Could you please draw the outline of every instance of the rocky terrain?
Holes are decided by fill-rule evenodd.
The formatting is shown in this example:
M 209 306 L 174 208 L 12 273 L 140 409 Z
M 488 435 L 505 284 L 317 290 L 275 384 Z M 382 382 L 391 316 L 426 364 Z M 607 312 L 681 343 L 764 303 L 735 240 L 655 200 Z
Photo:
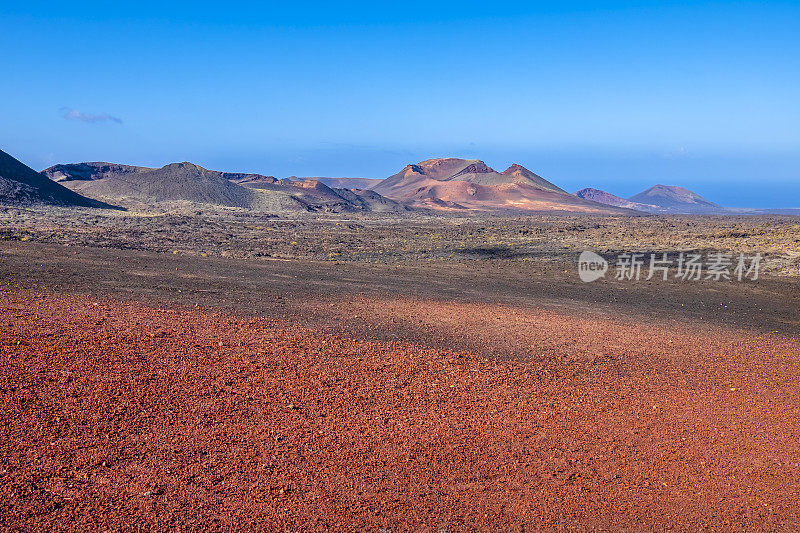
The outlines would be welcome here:
M 362 269 L 352 268 L 337 280 L 310 263 L 281 261 L 267 271 L 230 259 L 215 272 L 214 261 L 128 251 L 115 260 L 103 250 L 19 243 L 0 248 L 15 264 L 0 279 L 0 397 L 5 411 L 0 431 L 0 521 L 11 529 L 174 529 L 371 530 L 665 530 L 669 529 L 794 530 L 800 525 L 797 496 L 800 485 L 800 453 L 796 441 L 800 346 L 789 328 L 775 333 L 715 320 L 724 311 L 712 286 L 704 293 L 710 305 L 696 317 L 662 313 L 668 294 L 654 287 L 621 304 L 610 298 L 626 294 L 622 286 L 602 297 L 601 309 L 559 298 L 499 303 L 492 282 L 463 301 L 466 286 L 456 278 L 404 271 L 417 280 L 392 289 L 436 287 L 403 296 L 385 292 L 379 279 L 391 279 L 390 266 L 378 267 L 371 287 L 346 281 Z M 313 306 L 317 315 L 340 316 L 343 329 L 303 328 L 304 307 L 273 314 L 242 305 L 238 314 L 220 310 L 242 298 L 280 309 L 284 300 Z M 515 338 L 516 346 L 502 359 L 463 341 L 482 337 L 490 346 Z M 480 272 L 464 268 L 462 275 L 499 281 L 508 274 L 491 266 Z M 742 299 L 735 312 L 757 318 L 759 302 Z M 540 272 L 554 286 L 563 286 L 554 272 Z M 317 282 L 312 287 L 292 282 L 298 275 Z M 787 297 L 776 285 L 775 307 Z M 273 279 L 266 288 L 252 284 L 266 278 Z M 370 340 L 378 332 L 396 339 Z
M 392 213 L 314 213 L 303 210 L 292 216 L 276 216 L 233 209 L 206 209 L 181 212 L 144 213 L 36 207 L 0 207 L 0 240 L 19 240 L 84 246 L 88 245 L 197 255 L 390 263 L 414 261 L 461 261 L 492 260 L 531 261 L 573 261 L 582 250 L 594 250 L 605 255 L 636 251 L 643 253 L 715 252 L 762 253 L 765 258 L 763 268 L 772 275 L 800 276 L 800 218 L 789 216 L 683 216 L 622 217 L 574 215 L 481 216 L 446 213 L 434 215 L 412 212 Z

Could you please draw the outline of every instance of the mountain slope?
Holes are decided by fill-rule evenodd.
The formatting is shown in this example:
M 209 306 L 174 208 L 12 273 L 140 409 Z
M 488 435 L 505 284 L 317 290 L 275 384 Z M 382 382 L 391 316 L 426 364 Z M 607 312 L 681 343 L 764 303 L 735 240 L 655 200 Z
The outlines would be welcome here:
M 140 207 L 152 206 L 164 202 L 184 202 L 253 209 L 272 212 L 321 212 L 402 211 L 406 208 L 371 191 L 353 191 L 332 188 L 316 180 L 278 180 L 273 177 L 256 174 L 213 171 L 187 162 L 170 164 L 158 169 L 100 162 L 55 165 L 45 170 L 43 174 L 89 196 L 136 204 Z
M 315 179 L 296 180 L 290 179 L 282 179 L 272 183 L 260 182 L 248 182 L 242 184 L 265 193 L 270 192 L 278 194 L 289 195 L 308 211 L 315 212 L 355 212 L 359 211 L 374 212 L 398 212 L 407 210 L 407 208 L 394 201 L 384 197 L 373 191 L 358 189 L 333 188 Z
M 567 192 L 518 164 L 512 164 L 509 168 L 502 172 L 503 175 L 510 176 L 512 177 L 515 183 L 529 184 L 541 189 L 556 192 L 565 193 Z
M 301 177 L 291 176 L 287 179 L 294 181 L 315 180 L 335 189 L 348 189 L 352 190 L 363 189 L 368 189 L 376 185 L 382 181 L 381 179 L 367 178 L 328 177 Z
M 273 184 L 278 181 L 275 177 L 249 173 L 239 173 L 221 172 L 222 177 L 235 183 L 243 185 L 256 184 L 260 184 L 264 183 L 269 184 Z
M 251 190 L 236 184 L 222 177 L 222 173 L 208 170 L 188 162 L 170 164 L 158 169 L 145 169 L 138 166 L 136 171 L 128 171 L 132 167 L 122 166 L 126 169 L 120 173 L 111 172 L 100 178 L 85 180 L 73 180 L 66 182 L 74 190 L 94 198 L 121 200 L 132 200 L 145 203 L 182 201 L 232 207 L 254 207 L 255 195 Z
M 40 203 L 65 206 L 100 207 L 112 207 L 84 197 L 51 180 L 22 163 L 0 149 L 0 203 L 4 204 L 19 205 Z
M 585 188 L 575 193 L 577 197 L 607 205 L 624 208 L 647 212 L 657 212 L 661 210 L 657 206 L 634 202 L 601 190 L 590 188 Z
M 697 194 L 682 187 L 657 185 L 627 199 L 623 198 L 601 190 L 590 188 L 582 189 L 574 194 L 578 197 L 612 206 L 636 210 L 653 214 L 735 214 L 735 212 L 708 201 Z
M 131 174 L 139 174 L 159 169 L 148 167 L 143 167 L 104 162 L 83 162 L 85 163 L 59 164 L 49 167 L 41 172 L 55 182 L 76 181 L 89 181 Z M 209 171 L 218 174 L 223 178 L 238 184 L 249 183 L 273 183 L 277 181 L 274 177 L 251 173 L 240 173 Z
M 406 166 L 398 173 L 382 181 L 371 189 L 384 196 L 408 205 L 433 209 L 495 211 L 501 210 L 516 211 L 557 211 L 603 213 L 631 213 L 624 210 L 583 199 L 569 194 L 548 181 L 519 165 L 513 165 L 503 172 L 497 172 L 481 161 L 450 158 L 428 160 Z
M 56 182 L 79 181 L 90 181 L 118 175 L 138 173 L 155 170 L 151 168 L 126 165 L 103 162 L 86 162 L 74 164 L 59 164 L 49 167 L 41 172 L 50 179 Z
M 653 205 L 673 213 L 701 214 L 706 213 L 717 213 L 726 211 L 723 207 L 709 201 L 697 194 L 682 187 L 676 186 L 668 186 L 659 184 L 629 198 L 630 201 L 644 204 Z

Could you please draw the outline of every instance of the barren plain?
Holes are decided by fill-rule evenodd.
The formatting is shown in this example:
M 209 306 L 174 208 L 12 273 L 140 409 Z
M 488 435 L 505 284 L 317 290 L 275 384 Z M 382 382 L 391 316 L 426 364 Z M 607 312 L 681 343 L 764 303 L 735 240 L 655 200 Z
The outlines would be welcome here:
M 403 218 L 356 216 L 272 218 L 225 210 L 152 214 L 48 208 L 0 210 L 0 393 L 4 414 L 0 437 L 0 524 L 7 529 L 281 530 L 797 530 L 800 526 L 800 399 L 796 385 L 800 372 L 800 223 L 793 217 L 416 216 Z M 577 278 L 576 255 L 585 248 L 609 257 L 621 252 L 725 251 L 764 254 L 763 272 L 757 281 L 603 280 L 585 284 Z

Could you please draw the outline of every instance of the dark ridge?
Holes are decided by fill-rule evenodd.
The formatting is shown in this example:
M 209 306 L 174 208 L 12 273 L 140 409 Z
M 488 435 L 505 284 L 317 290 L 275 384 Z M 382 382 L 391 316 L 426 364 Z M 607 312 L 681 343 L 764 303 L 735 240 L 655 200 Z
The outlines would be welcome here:
M 46 204 L 50 205 L 104 208 L 117 208 L 108 204 L 87 198 L 51 180 L 42 174 L 25 165 L 0 149 L 0 203 L 14 205 Z

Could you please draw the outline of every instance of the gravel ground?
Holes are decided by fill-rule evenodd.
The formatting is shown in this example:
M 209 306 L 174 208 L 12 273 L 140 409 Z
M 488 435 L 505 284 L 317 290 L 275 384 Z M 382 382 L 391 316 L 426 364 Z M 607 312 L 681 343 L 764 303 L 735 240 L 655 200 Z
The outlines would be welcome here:
M 0 524 L 7 529 L 141 530 L 208 529 L 430 531 L 563 529 L 666 530 L 797 530 L 800 526 L 800 393 L 798 389 L 800 344 L 793 338 L 710 324 L 672 323 L 631 325 L 622 321 L 540 309 L 527 338 L 544 350 L 527 360 L 501 361 L 445 350 L 429 350 L 404 342 L 370 342 L 293 327 L 270 320 L 81 296 L 18 290 L 4 285 L 0 297 L 0 394 L 4 414 L 0 428 Z M 487 309 L 468 305 L 457 309 L 464 324 L 480 323 Z
M 204 210 L 184 205 L 179 213 L 0 208 L 0 528 L 8 530 L 370 530 L 374 531 L 565 530 L 800 530 L 800 393 L 796 385 L 800 376 L 800 224 L 793 217 L 403 217 L 258 217 L 236 210 Z M 587 284 L 578 279 L 575 257 L 584 248 L 604 253 L 701 251 L 761 252 L 767 259 L 758 281 L 602 280 Z

